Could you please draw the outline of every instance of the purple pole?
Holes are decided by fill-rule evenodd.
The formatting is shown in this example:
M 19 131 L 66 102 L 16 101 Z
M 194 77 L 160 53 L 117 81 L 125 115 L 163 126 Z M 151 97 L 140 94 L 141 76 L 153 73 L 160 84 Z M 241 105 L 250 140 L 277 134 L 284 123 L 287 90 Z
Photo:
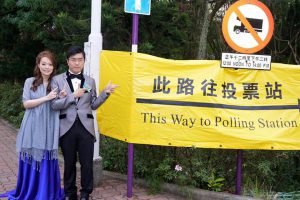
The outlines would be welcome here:
M 132 45 L 137 45 L 138 43 L 138 25 L 139 15 L 137 14 L 132 14 L 132 18 L 133 16 L 132 21 Z M 132 49 L 132 53 L 133 52 L 137 52 L 137 48 L 136 51 L 134 50 L 136 49 Z
M 236 167 L 236 193 L 237 195 L 241 195 L 241 191 L 242 179 L 242 165 L 243 155 L 243 151 L 241 150 L 237 150 L 237 154 Z
M 130 198 L 132 197 L 133 177 L 133 169 L 134 151 L 134 147 L 132 143 L 128 143 L 128 160 L 127 179 L 127 197 Z M 138 14 L 132 14 L 132 52 L 137 52 L 138 36 Z
M 134 147 L 132 143 L 129 143 L 128 146 L 128 161 L 127 178 L 127 197 L 130 198 L 132 197 L 132 193 L 133 179 L 133 161 Z

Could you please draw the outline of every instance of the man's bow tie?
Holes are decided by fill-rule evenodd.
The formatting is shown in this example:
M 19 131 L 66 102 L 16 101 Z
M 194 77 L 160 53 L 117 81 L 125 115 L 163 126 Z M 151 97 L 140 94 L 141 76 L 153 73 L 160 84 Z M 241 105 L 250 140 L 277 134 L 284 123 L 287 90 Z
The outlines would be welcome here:
M 81 74 L 69 74 L 70 79 L 72 79 L 76 78 L 82 80 L 83 79 L 83 75 Z

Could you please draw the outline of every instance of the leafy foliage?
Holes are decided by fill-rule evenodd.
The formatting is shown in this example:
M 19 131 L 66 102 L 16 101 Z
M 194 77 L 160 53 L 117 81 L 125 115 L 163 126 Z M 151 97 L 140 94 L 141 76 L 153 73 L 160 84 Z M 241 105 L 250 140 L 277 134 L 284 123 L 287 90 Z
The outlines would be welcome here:
M 222 178 L 216 178 L 214 174 L 212 172 L 211 176 L 208 181 L 208 188 L 209 188 L 213 191 L 215 191 L 220 192 L 222 187 L 223 187 L 224 184 L 222 182 L 226 179 Z
M 146 145 L 134 145 L 135 149 L 134 166 L 135 177 L 142 177 L 147 179 L 150 185 L 163 182 L 175 183 L 183 186 L 187 185 L 199 188 L 217 191 L 227 191 L 233 193 L 235 189 L 236 157 L 236 150 L 205 149 L 187 148 L 166 147 Z M 249 150 L 244 151 L 243 170 L 244 194 L 253 196 L 259 193 L 273 194 L 273 191 L 296 191 L 300 186 L 299 172 L 300 170 L 300 154 L 296 151 L 254 151 Z M 126 173 L 127 159 L 127 143 L 103 136 L 101 138 L 101 152 L 104 162 L 103 169 Z M 175 171 L 176 164 L 182 166 L 182 171 Z M 151 191 L 157 191 L 158 188 L 153 187 Z
M 56 53 L 61 66 L 65 66 L 65 50 L 72 44 L 82 44 L 87 41 L 90 30 L 90 21 L 91 1 L 71 0 L 58 1 L 44 0 L 0 0 L 0 27 L 0 74 L 1 80 L 22 80 L 31 75 L 36 54 L 42 50 L 49 49 Z M 139 52 L 172 59 L 195 59 L 200 46 L 205 44 L 199 44 L 200 32 L 208 32 L 205 46 L 208 46 L 206 55 L 208 59 L 220 59 L 222 52 L 228 52 L 232 51 L 224 41 L 221 30 L 221 19 L 225 12 L 218 12 L 218 8 L 223 9 L 235 1 L 229 0 L 215 1 L 183 0 L 179 1 L 159 0 L 153 0 L 151 7 L 151 16 L 139 16 Z M 273 38 L 268 47 L 258 53 L 272 55 L 273 62 L 294 63 L 299 64 L 299 42 L 300 32 L 299 13 L 300 5 L 299 0 L 273 0 L 263 0 L 273 13 L 275 20 L 275 30 Z M 120 1 L 102 0 L 102 19 L 103 49 L 131 51 L 131 26 L 132 22 L 131 15 L 123 12 L 124 1 Z M 207 7 L 209 2 L 211 11 L 209 18 L 208 30 L 203 30 L 205 18 L 203 16 Z
M 0 83 L 0 103 L 1 101 L 0 108 L 0 116 L 6 119 L 15 126 L 18 127 L 21 123 L 24 114 L 24 110 L 22 106 L 21 95 L 22 97 L 22 88 L 21 86 L 17 84 L 13 85 L 9 82 L 5 82 L 7 83 Z

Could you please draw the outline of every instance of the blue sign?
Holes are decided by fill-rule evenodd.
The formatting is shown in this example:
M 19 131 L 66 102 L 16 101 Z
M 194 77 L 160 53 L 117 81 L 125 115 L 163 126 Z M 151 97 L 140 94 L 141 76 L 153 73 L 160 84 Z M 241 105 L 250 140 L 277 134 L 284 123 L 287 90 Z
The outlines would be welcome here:
M 146 15 L 150 15 L 151 0 L 125 0 L 125 12 L 128 13 L 139 14 Z

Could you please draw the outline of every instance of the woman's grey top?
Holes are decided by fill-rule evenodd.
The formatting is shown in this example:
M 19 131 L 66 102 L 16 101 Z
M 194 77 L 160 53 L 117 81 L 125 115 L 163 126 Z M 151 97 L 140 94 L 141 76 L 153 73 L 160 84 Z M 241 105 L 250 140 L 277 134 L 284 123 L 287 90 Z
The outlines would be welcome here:
M 26 109 L 19 132 L 17 138 L 16 146 L 17 152 L 20 152 L 21 157 L 24 158 L 25 156 L 38 162 L 40 162 L 44 157 L 46 153 L 49 153 L 49 159 L 57 159 L 58 144 L 59 136 L 59 112 L 52 110 L 50 104 L 50 100 L 37 106 L 32 108 Z M 26 79 L 24 86 L 23 93 L 23 102 L 30 100 L 37 99 L 47 95 L 47 91 L 46 87 L 42 84 L 38 87 L 36 91 L 31 90 L 32 84 L 35 78 L 31 76 L 31 78 Z

